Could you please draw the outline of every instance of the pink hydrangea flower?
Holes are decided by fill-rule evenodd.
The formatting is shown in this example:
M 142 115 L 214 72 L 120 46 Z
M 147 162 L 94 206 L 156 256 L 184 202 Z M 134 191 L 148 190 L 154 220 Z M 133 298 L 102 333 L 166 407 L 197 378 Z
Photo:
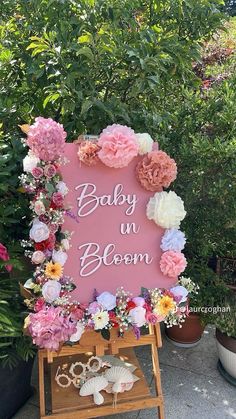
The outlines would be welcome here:
M 133 130 L 129 127 L 117 124 L 112 125 L 103 130 L 99 138 L 98 144 L 102 149 L 97 153 L 100 159 L 106 166 L 117 168 L 121 168 L 127 166 L 134 157 L 137 156 L 139 147 L 136 136 Z
M 39 179 L 43 176 L 43 172 L 44 173 L 42 168 L 40 167 L 35 167 L 34 169 L 33 167 L 31 174 L 32 172 L 32 174 L 35 179 Z
M 70 316 L 63 316 L 62 309 L 59 307 L 51 307 L 43 309 L 36 313 L 31 313 L 29 316 L 30 324 L 29 322 L 28 330 L 32 337 L 33 343 L 42 348 L 57 351 L 61 343 L 69 340 L 71 335 L 76 332 L 76 325 L 70 321 Z
M 180 275 L 185 269 L 187 265 L 187 262 L 185 257 L 181 252 L 167 251 L 162 254 L 160 262 L 160 268 L 164 275 L 166 275 L 170 277 L 175 277 Z
M 37 117 L 34 124 L 30 126 L 27 139 L 27 144 L 36 156 L 45 161 L 52 161 L 57 159 L 63 155 L 64 151 L 66 135 L 67 135 L 63 128 L 63 126 L 50 118 Z

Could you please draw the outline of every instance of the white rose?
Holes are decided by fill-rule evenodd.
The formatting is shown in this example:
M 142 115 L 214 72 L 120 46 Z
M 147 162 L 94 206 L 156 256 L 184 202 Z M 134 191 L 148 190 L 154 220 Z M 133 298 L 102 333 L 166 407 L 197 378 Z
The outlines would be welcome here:
M 154 142 L 150 135 L 147 133 L 137 133 L 136 136 L 138 142 L 139 148 L 139 154 L 142 155 L 152 151 L 153 144 Z
M 178 285 L 176 286 L 171 288 L 170 291 L 175 297 L 179 298 L 179 303 L 182 303 L 187 301 L 188 293 L 187 289 L 184 287 L 180 285 Z
M 138 306 L 130 310 L 129 315 L 131 322 L 137 326 L 138 327 L 142 327 L 146 322 L 146 317 L 145 319 L 146 312 L 145 308 L 141 307 L 142 306 Z
M 146 211 L 148 219 L 152 220 L 158 225 L 164 228 L 179 228 L 181 221 L 185 218 L 186 213 L 182 199 L 174 192 L 170 191 L 171 192 L 157 192 L 149 201 L 147 205 L 147 211 Z
M 116 305 L 116 297 L 110 293 L 108 292 L 104 292 L 97 297 L 97 302 L 102 305 L 103 308 L 109 311 L 110 310 L 112 310 Z
M 31 154 L 28 154 L 23 160 L 23 170 L 26 172 L 32 172 L 32 171 L 37 165 L 40 161 L 41 160 L 37 157 Z
M 76 327 L 77 331 L 73 334 L 72 334 L 70 338 L 70 342 L 78 342 L 80 339 L 84 331 L 84 324 L 83 326 L 82 322 L 78 321 Z
M 57 281 L 53 280 L 49 280 L 43 285 L 42 290 L 42 294 L 46 302 L 51 303 L 57 299 L 58 297 L 59 299 L 61 288 L 61 284 Z
M 43 252 L 41 251 L 35 251 L 32 256 L 31 261 L 32 259 L 32 263 L 36 264 L 40 264 L 44 262 L 45 258 L 45 256 Z
M 58 263 L 62 265 L 63 267 L 64 265 L 65 264 L 68 257 L 66 253 L 61 250 L 55 251 L 57 250 L 53 250 L 52 257 L 52 259 L 54 263 Z
M 48 239 L 49 237 L 50 231 L 48 227 L 45 223 L 41 222 L 36 218 L 33 223 L 33 225 L 30 230 L 30 238 L 36 242 L 37 243 Z
M 65 183 L 63 181 L 59 181 L 56 186 L 56 188 L 58 191 L 59 192 L 64 196 L 68 193 L 69 190 Z
M 68 251 L 70 248 L 70 244 L 68 239 L 62 239 L 61 242 L 61 244 L 64 249 L 64 250 Z

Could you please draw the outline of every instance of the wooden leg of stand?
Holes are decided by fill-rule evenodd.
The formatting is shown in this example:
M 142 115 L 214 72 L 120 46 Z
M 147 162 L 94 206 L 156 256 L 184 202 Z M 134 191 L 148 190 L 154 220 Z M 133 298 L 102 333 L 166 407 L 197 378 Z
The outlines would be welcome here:
M 40 417 L 45 416 L 46 413 L 45 408 L 45 397 L 44 378 L 44 359 L 42 355 L 41 354 L 40 349 L 38 352 L 38 359 L 39 377 L 39 394 L 40 412 Z

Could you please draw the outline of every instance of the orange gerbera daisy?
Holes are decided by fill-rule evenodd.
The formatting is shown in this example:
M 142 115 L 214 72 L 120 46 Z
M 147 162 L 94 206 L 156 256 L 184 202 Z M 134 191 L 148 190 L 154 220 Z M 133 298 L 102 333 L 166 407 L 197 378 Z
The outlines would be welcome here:
M 57 280 L 59 280 L 63 273 L 63 268 L 61 264 L 59 263 L 48 262 L 46 265 L 45 271 L 45 275 L 49 278 Z
M 173 299 L 167 295 L 161 298 L 156 305 L 154 311 L 155 313 L 163 316 L 167 316 L 170 312 L 171 310 L 175 309 L 176 305 Z

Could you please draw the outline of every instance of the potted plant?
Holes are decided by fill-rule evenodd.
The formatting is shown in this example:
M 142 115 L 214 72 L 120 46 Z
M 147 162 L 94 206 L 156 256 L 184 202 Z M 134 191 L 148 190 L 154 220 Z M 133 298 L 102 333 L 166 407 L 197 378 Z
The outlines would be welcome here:
M 225 300 L 222 305 L 221 310 L 218 314 L 215 319 L 216 333 L 216 338 L 217 346 L 219 357 L 218 368 L 223 377 L 232 384 L 236 386 L 236 295 L 231 293 Z
M 23 336 L 22 330 L 24 319 L 22 312 L 21 298 L 19 294 L 18 277 L 13 276 L 17 271 L 13 269 L 13 265 L 19 267 L 19 261 L 9 258 L 6 247 L 0 242 L 0 395 L 1 417 L 5 419 L 11 418 L 32 394 L 30 383 L 35 352 L 29 337 Z
M 213 306 L 214 307 L 221 304 L 223 296 L 227 295 L 229 291 L 215 273 L 209 268 L 202 263 L 194 264 L 190 262 L 190 266 L 188 272 L 194 280 L 194 282 L 189 282 L 189 286 L 185 283 L 189 281 L 190 278 L 182 278 L 181 283 L 189 289 L 189 297 L 188 304 L 189 302 L 188 314 L 183 324 L 177 325 L 169 329 L 166 329 L 166 335 L 176 346 L 187 347 L 185 348 L 196 346 L 200 341 L 205 328 L 206 324 L 214 322 Z

